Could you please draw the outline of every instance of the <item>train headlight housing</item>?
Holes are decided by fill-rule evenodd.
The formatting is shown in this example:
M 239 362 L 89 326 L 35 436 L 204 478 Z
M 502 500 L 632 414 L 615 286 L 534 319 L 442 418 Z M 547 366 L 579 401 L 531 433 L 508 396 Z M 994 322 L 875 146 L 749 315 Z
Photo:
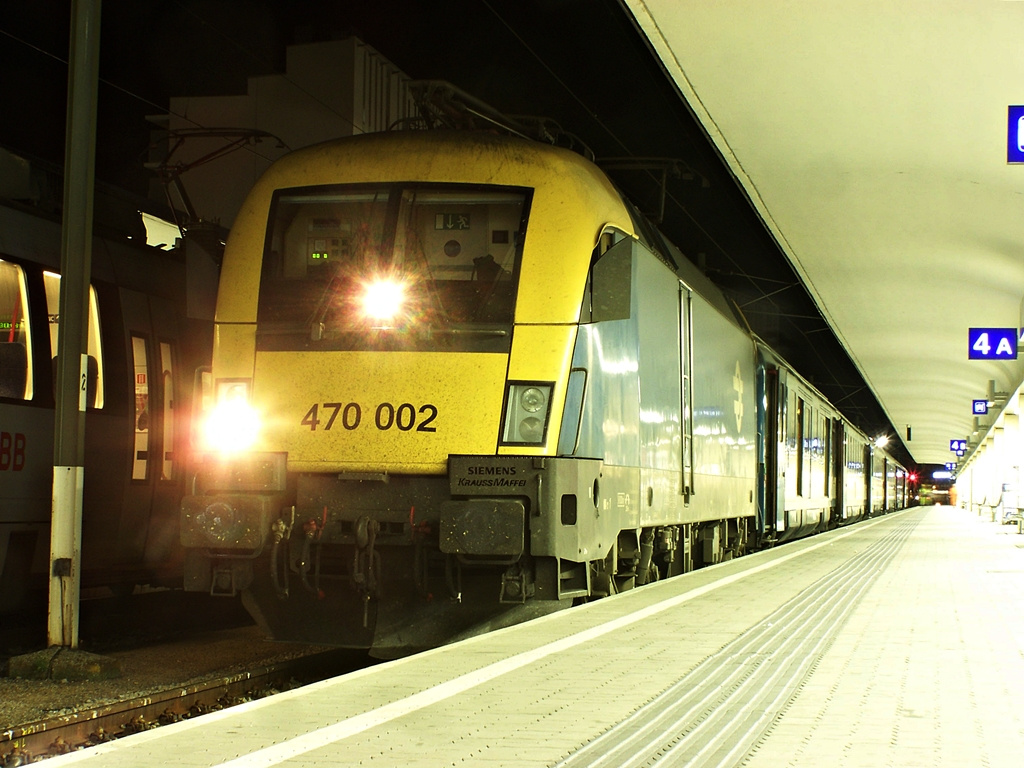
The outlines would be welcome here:
M 550 411 L 553 384 L 549 382 L 509 382 L 507 391 L 502 430 L 502 445 L 541 445 L 545 444 Z
M 204 443 L 209 449 L 222 452 L 237 452 L 251 449 L 255 444 L 260 428 L 260 418 L 251 403 L 251 380 L 218 380 L 216 384 L 214 405 L 207 416 L 204 426 Z

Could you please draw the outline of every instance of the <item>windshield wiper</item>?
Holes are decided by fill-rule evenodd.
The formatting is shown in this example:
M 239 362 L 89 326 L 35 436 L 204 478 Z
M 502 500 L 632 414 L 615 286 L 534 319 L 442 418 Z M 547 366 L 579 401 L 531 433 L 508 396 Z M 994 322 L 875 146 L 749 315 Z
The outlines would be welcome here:
M 457 336 L 461 335 L 474 336 L 490 336 L 501 337 L 509 335 L 509 330 L 502 328 L 467 328 L 427 326 L 421 330 L 425 331 L 424 335 L 428 338 L 434 335 L 450 335 Z

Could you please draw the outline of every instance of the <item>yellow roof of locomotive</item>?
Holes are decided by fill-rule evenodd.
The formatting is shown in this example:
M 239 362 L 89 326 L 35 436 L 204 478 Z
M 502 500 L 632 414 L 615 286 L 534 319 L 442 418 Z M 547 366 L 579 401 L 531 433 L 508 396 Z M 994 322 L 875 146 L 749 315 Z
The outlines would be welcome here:
M 610 225 L 633 235 L 632 221 L 620 197 L 604 174 L 594 165 L 573 152 L 540 143 L 494 134 L 471 132 L 409 131 L 369 134 L 327 142 L 292 152 L 272 165 L 251 190 L 234 223 L 226 246 L 217 309 L 218 323 L 255 323 L 261 263 L 272 196 L 277 189 L 333 184 L 431 182 L 529 187 L 534 191 L 524 248 L 516 313 L 516 323 L 572 323 L 577 321 L 591 253 L 603 228 Z

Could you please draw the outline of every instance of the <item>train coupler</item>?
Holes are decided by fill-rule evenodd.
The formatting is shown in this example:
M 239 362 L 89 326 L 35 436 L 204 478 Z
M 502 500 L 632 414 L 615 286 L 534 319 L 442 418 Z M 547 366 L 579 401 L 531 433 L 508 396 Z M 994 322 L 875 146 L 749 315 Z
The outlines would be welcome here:
M 301 581 L 306 591 L 314 595 L 319 599 L 323 599 L 324 594 L 320 586 L 320 540 L 326 521 L 328 508 L 324 507 L 322 521 L 311 518 L 302 525 L 304 534 L 301 554 L 298 565 Z M 311 568 L 314 572 L 314 578 L 312 582 L 308 579 Z M 315 561 L 313 565 L 310 564 L 311 559 Z
M 236 578 L 236 570 L 233 564 L 229 564 L 226 566 L 212 566 L 210 589 L 209 594 L 215 597 L 234 597 L 238 594 L 238 590 Z
M 363 592 L 362 596 L 363 608 L 363 621 L 362 625 L 364 629 L 369 628 L 369 612 L 371 597 L 369 592 Z
M 355 530 L 356 545 L 353 556 L 352 567 L 352 584 L 361 595 L 364 611 L 364 628 L 368 626 L 369 616 L 369 606 L 371 598 L 381 599 L 382 595 L 382 570 L 381 555 L 376 549 L 376 537 L 380 529 L 379 521 L 364 515 L 356 521 Z
M 290 538 L 291 531 L 294 524 L 295 508 L 291 506 L 291 522 L 286 522 L 283 517 L 279 517 L 271 526 L 272 540 L 270 562 L 270 574 L 275 593 L 280 600 L 287 599 L 289 595 L 288 562 L 280 563 L 280 551 L 284 542 Z
M 524 604 L 528 598 L 533 597 L 534 587 L 532 582 L 528 580 L 526 572 L 521 567 L 514 567 L 505 571 L 502 576 L 499 598 L 499 602 L 503 604 Z

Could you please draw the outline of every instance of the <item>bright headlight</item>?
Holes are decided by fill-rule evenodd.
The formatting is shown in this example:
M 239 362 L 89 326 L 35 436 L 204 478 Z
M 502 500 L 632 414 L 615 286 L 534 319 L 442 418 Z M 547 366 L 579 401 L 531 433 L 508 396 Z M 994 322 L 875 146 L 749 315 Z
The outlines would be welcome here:
M 400 282 L 388 279 L 384 279 L 365 285 L 362 301 L 362 311 L 368 317 L 375 320 L 392 320 L 402 311 L 405 301 L 405 286 Z
M 213 450 L 224 452 L 237 452 L 251 449 L 256 441 L 260 426 L 260 418 L 250 401 L 250 381 L 217 381 L 215 404 L 207 416 L 204 425 L 204 441 L 207 447 Z

